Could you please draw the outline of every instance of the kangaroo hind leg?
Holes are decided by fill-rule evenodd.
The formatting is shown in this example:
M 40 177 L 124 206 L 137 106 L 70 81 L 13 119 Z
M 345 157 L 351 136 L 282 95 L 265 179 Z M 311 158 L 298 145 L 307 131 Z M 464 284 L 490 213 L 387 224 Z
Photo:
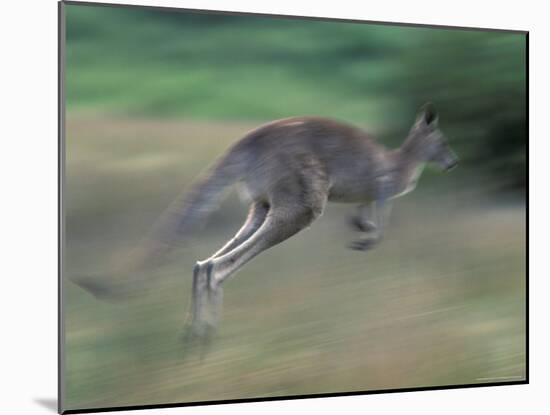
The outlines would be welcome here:
M 251 206 L 247 217 L 243 225 L 233 238 L 229 241 L 218 251 L 209 258 L 213 258 L 221 256 L 229 252 L 241 244 L 254 234 L 264 221 L 269 210 L 269 203 L 264 201 L 260 202 L 254 202 Z
M 265 202 L 254 202 L 249 209 L 249 213 L 243 225 L 233 238 L 226 243 L 223 247 L 207 259 L 197 262 L 194 268 L 193 275 L 192 305 L 191 312 L 191 330 L 198 336 L 204 336 L 208 331 L 213 331 L 220 317 L 220 310 L 222 302 L 223 292 L 220 288 L 213 290 L 210 278 L 211 274 L 209 270 L 212 259 L 225 254 L 238 246 L 247 240 L 250 236 L 254 234 L 264 221 L 270 206 Z
M 312 174 L 305 169 L 294 177 L 281 181 L 270 196 L 270 210 L 261 226 L 250 238 L 232 250 L 211 260 L 209 271 L 210 275 L 211 286 L 215 290 L 234 273 L 249 261 L 265 250 L 289 238 L 310 225 L 323 212 L 328 196 L 328 184 L 324 177 L 317 174 Z
M 268 203 L 263 210 L 254 208 L 255 214 L 249 215 L 249 220 L 237 235 L 219 251 L 207 260 L 199 262 L 195 269 L 193 300 L 193 313 L 191 331 L 202 337 L 205 326 L 208 332 L 215 329 L 221 306 L 221 285 L 232 275 L 253 258 L 265 250 L 287 239 L 310 225 L 323 211 L 328 195 L 328 183 L 321 171 L 310 172 L 306 167 L 299 171 L 280 179 L 268 196 Z M 262 220 L 261 215 L 265 215 Z

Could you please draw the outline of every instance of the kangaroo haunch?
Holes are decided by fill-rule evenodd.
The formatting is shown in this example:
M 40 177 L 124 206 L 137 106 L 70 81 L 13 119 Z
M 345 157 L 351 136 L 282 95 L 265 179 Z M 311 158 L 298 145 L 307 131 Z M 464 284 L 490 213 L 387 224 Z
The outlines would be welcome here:
M 253 130 L 229 149 L 191 190 L 174 201 L 156 223 L 152 230 L 111 275 L 128 275 L 145 272 L 161 262 L 166 254 L 180 241 L 188 237 L 192 229 L 217 207 L 227 187 L 238 182 L 250 200 L 249 212 L 244 224 L 234 237 L 210 257 L 196 263 L 193 273 L 192 313 L 188 334 L 192 337 L 205 338 L 218 324 L 222 302 L 222 284 L 246 263 L 265 250 L 289 238 L 307 227 L 322 214 L 325 204 L 329 201 L 358 204 L 358 208 L 350 223 L 361 235 L 349 247 L 358 250 L 369 250 L 381 241 L 384 227 L 388 218 L 391 200 L 413 190 L 426 163 L 433 162 L 446 171 L 457 165 L 457 159 L 438 126 L 438 118 L 432 105 L 427 103 L 420 111 L 403 144 L 398 149 L 387 149 L 362 130 L 337 121 L 316 117 L 299 117 L 274 121 Z M 87 279 L 75 281 L 98 297 L 114 294 L 115 288 L 105 281 Z

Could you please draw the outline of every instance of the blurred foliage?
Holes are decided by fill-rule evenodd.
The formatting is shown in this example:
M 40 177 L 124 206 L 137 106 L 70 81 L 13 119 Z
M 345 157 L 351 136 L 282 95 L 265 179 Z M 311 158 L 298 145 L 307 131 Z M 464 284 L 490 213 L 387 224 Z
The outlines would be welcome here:
M 176 252 L 175 258 L 152 272 L 134 300 L 117 302 L 100 301 L 69 281 L 74 276 L 100 274 L 110 257 L 123 256 L 148 230 L 157 217 L 182 189 L 189 189 L 195 175 L 256 122 L 211 122 L 104 117 L 74 114 L 67 118 L 65 281 L 63 288 L 64 301 L 66 410 L 209 400 L 493 382 L 524 379 L 526 372 L 526 252 L 525 204 L 503 202 L 486 193 L 483 176 L 470 179 L 467 187 L 454 186 L 452 180 L 468 169 L 457 169 L 455 174 L 434 174 L 428 187 L 424 177 L 415 192 L 395 202 L 382 245 L 366 254 L 345 248 L 356 236 L 344 223 L 355 206 L 331 203 L 312 227 L 256 257 L 223 286 L 225 302 L 219 336 L 203 359 L 185 350 L 181 338 L 192 292 L 192 270 L 196 260 L 208 257 L 236 232 L 247 213 L 234 192 L 193 237 L 191 245 Z M 436 180 L 442 180 L 438 192 L 434 192 Z
M 360 390 L 480 383 L 498 379 L 523 379 L 525 375 L 525 207 L 521 196 L 526 185 L 526 110 L 525 35 L 518 34 L 198 13 L 68 4 L 67 8 L 66 234 L 63 293 L 65 336 L 65 405 L 67 409 Z M 430 99 L 440 111 L 440 124 L 463 163 L 450 175 L 427 173 L 413 195 L 396 202 L 383 245 L 365 255 L 343 248 L 353 235 L 343 224 L 351 206 L 331 204 L 316 225 L 267 252 L 244 268 L 225 288 L 224 320 L 219 338 L 203 361 L 183 357 L 179 337 L 189 304 L 193 263 L 213 252 L 235 232 L 245 213 L 234 194 L 174 262 L 151 274 L 151 286 L 139 299 L 125 303 L 101 303 L 68 281 L 75 275 L 101 273 L 108 257 L 124 254 L 147 231 L 157 216 L 211 161 L 246 131 L 264 121 L 288 116 L 314 114 L 347 120 L 375 133 L 386 145 L 399 145 L 414 119 L 417 107 Z M 515 189 L 510 204 L 489 190 Z
M 311 114 L 335 117 L 366 126 L 383 137 L 388 144 L 396 145 L 402 140 L 414 118 L 417 107 L 427 100 L 435 102 L 441 114 L 441 125 L 464 163 L 492 172 L 495 176 L 495 188 L 526 189 L 526 35 L 515 33 L 436 29 L 297 19 L 164 11 L 148 9 L 68 5 L 67 13 L 67 110 L 123 115 L 211 120 L 267 120 L 289 116 Z

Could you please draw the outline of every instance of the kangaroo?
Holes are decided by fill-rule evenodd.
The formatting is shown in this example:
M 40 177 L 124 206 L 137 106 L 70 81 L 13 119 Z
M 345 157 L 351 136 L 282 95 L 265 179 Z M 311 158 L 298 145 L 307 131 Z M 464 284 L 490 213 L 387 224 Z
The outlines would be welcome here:
M 223 189 L 238 182 L 250 200 L 248 216 L 239 231 L 213 255 L 196 263 L 193 272 L 192 307 L 188 333 L 197 338 L 203 338 L 217 329 L 222 303 L 222 285 L 244 265 L 262 252 L 282 242 L 308 227 L 321 215 L 328 201 L 357 204 L 357 210 L 349 222 L 360 236 L 349 245 L 352 249 L 364 251 L 375 247 L 382 239 L 392 200 L 413 190 L 425 165 L 433 162 L 446 171 L 456 166 L 458 160 L 438 126 L 438 117 L 432 104 L 428 103 L 421 108 L 414 123 L 402 145 L 396 149 L 387 149 L 359 128 L 341 122 L 319 117 L 298 117 L 279 120 L 263 125 L 247 134 L 227 151 L 189 192 L 177 198 L 156 223 L 150 233 L 136 249 L 122 268 L 128 273 L 149 268 L 159 263 L 178 241 L 186 237 L 194 226 L 218 205 L 223 195 Z M 106 289 L 88 282 L 79 281 L 80 285 L 100 296 L 106 293 Z

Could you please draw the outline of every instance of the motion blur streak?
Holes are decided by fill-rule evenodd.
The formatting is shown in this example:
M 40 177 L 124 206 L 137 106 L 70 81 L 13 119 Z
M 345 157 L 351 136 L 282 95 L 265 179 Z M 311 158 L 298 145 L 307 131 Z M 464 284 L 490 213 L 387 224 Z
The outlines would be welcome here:
M 443 30 L 204 14 L 170 13 L 139 9 L 67 5 L 66 274 L 64 308 L 66 327 L 66 409 L 334 392 L 485 382 L 525 378 L 525 188 L 526 184 L 525 37 L 520 34 Z M 204 359 L 183 358 L 180 339 L 182 323 L 189 306 L 192 265 L 215 250 L 235 232 L 247 213 L 234 192 L 194 240 L 152 275 L 152 282 L 128 302 L 112 303 L 99 301 L 67 280 L 80 273 L 94 274 L 112 256 L 121 255 L 134 245 L 175 196 L 186 189 L 211 162 L 248 131 L 267 121 L 290 116 L 317 115 L 340 119 L 365 128 L 390 148 L 402 142 L 420 104 L 433 100 L 441 117 L 440 126 L 462 163 L 449 175 L 425 171 L 417 190 L 396 202 L 383 244 L 365 254 L 344 248 L 353 235 L 344 222 L 353 206 L 330 205 L 314 226 L 263 254 L 242 269 L 225 289 L 224 319 L 218 338 Z

